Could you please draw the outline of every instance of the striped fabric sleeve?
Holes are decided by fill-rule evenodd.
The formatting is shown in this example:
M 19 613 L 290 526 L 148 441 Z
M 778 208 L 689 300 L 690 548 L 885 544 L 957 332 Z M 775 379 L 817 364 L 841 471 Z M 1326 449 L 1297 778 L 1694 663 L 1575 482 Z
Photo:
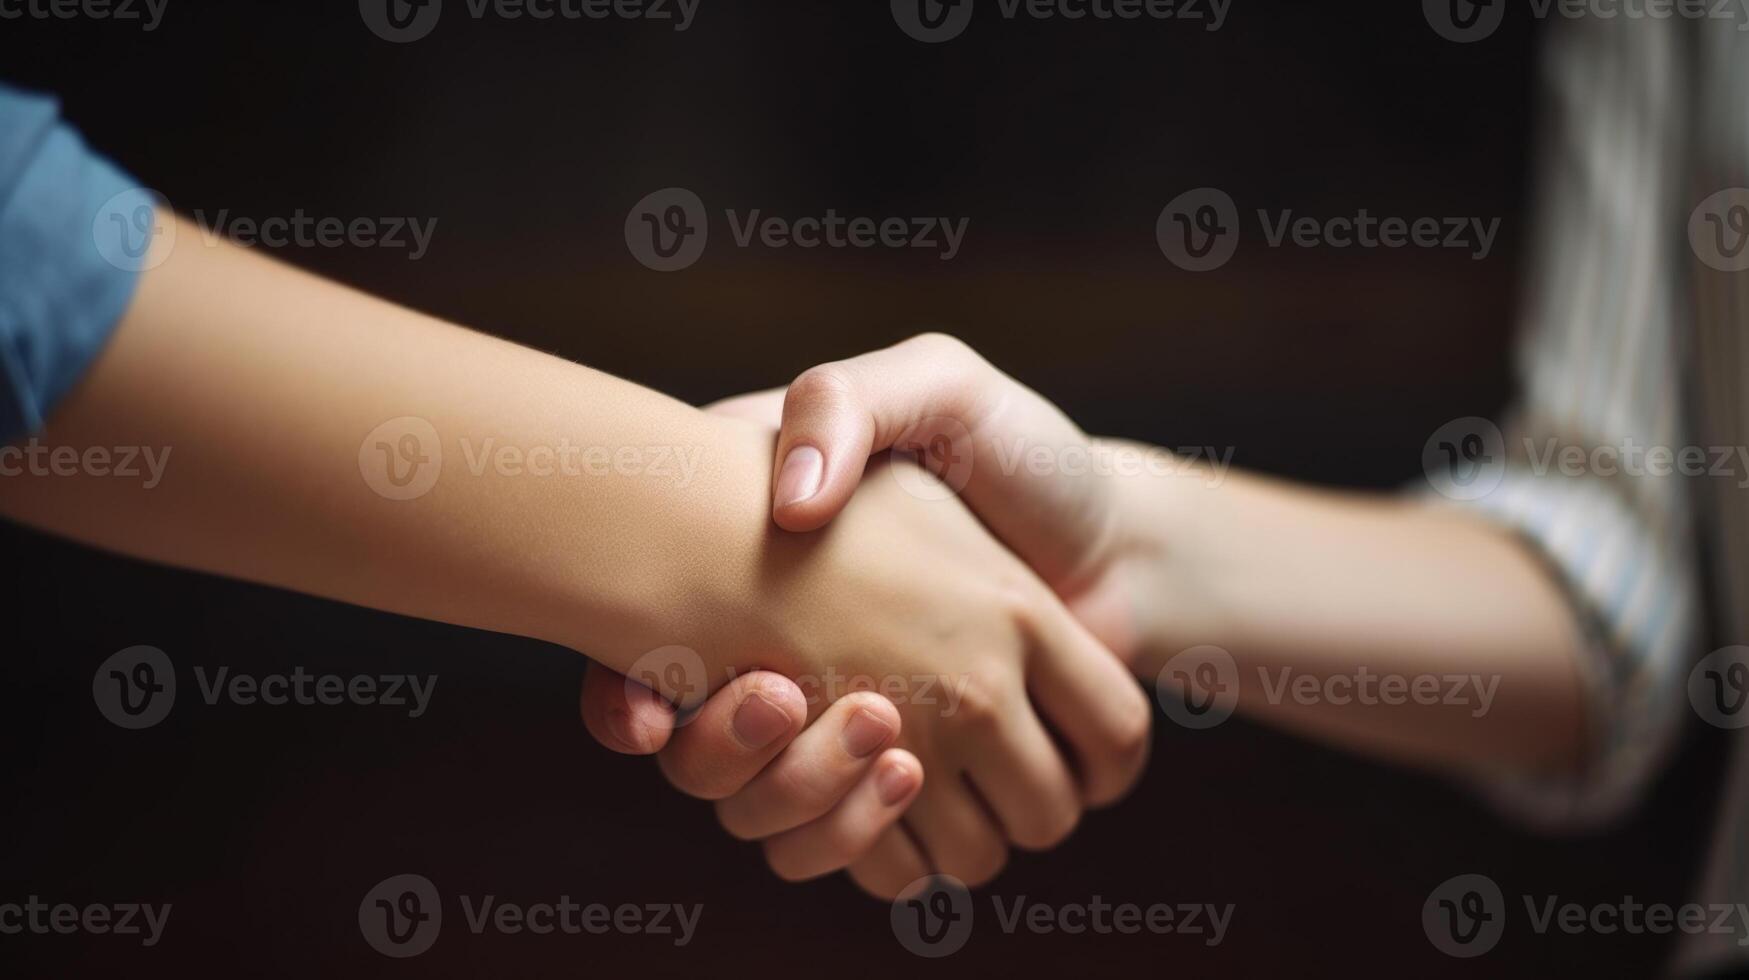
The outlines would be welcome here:
M 1551 25 L 1542 68 L 1546 98 L 1538 205 L 1520 336 L 1521 400 L 1503 434 L 1505 468 L 1496 487 L 1478 498 L 1457 502 L 1512 530 L 1542 555 L 1564 585 L 1588 637 L 1580 668 L 1587 695 L 1588 753 L 1580 772 L 1561 778 L 1484 780 L 1485 795 L 1525 820 L 1551 828 L 1603 822 L 1631 807 L 1668 756 L 1686 711 L 1686 681 L 1699 607 L 1687 488 L 1664 456 L 1684 444 L 1680 389 L 1683 254 L 1680 206 L 1684 113 L 1679 29 L 1671 21 L 1579 18 Z

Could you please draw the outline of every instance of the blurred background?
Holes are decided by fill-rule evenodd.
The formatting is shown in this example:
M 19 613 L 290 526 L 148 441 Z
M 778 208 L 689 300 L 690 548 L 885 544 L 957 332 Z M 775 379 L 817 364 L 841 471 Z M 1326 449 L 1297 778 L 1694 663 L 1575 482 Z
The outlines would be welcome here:
M 962 36 L 935 45 L 908 38 L 886 3 L 702 2 L 685 32 L 669 21 L 475 18 L 456 0 L 427 37 L 401 45 L 374 35 L 354 0 L 265 5 L 170 0 L 155 30 L 116 20 L 0 19 L 0 81 L 55 92 L 89 141 L 189 215 L 435 220 L 429 249 L 284 247 L 279 257 L 358 287 L 698 402 L 785 382 L 803 368 L 936 328 L 957 333 L 1094 431 L 1172 446 L 1234 447 L 1237 466 L 1333 484 L 1388 488 L 1420 480 L 1422 443 L 1450 418 L 1498 414 L 1511 395 L 1510 340 L 1526 216 L 1539 26 L 1519 15 L 1482 43 L 1455 45 L 1433 31 L 1418 5 L 1235 1 L 1217 32 L 1204 20 L 1008 20 L 985 0 Z M 1666 938 L 1507 931 L 1499 948 L 1476 962 L 1445 958 L 1422 934 L 1421 907 L 1432 887 L 1458 873 L 1487 873 L 1507 891 L 1583 902 L 1688 900 L 1708 823 L 1721 739 L 1695 730 L 1648 805 L 1606 833 L 1549 840 L 1512 826 L 1447 782 L 1369 763 L 1236 720 L 1206 733 L 1159 725 L 1151 774 L 1124 806 L 1092 816 L 1062 849 L 1017 857 L 988 892 L 1038 902 L 1235 903 L 1227 937 L 1002 934 L 986 916 L 963 951 L 941 962 L 916 959 L 895 940 L 886 907 L 839 878 L 787 886 L 716 826 L 710 807 L 669 791 L 653 765 L 599 749 L 578 722 L 579 656 L 541 643 L 429 624 L 106 556 L 4 525 L 15 626 L 1 683 L 0 900 L 173 902 L 172 923 L 155 949 L 116 937 L 0 936 L 0 972 L 20 977 L 222 969 L 238 975 L 522 975 L 602 969 L 840 976 L 1168 969 L 1190 975 L 1331 975 L 1387 964 L 1423 976 L 1645 975 L 1666 955 Z M 427 875 L 441 891 L 518 901 L 703 903 L 698 937 L 683 949 L 655 936 L 470 935 L 457 921 L 417 960 L 385 960 L 360 939 L 357 902 L 377 881 L 405 871 Z M 380 707 L 245 707 L 201 702 L 191 668 L 439 676 L 424 717 Z M 970 222 L 960 253 L 944 262 L 935 250 L 735 247 L 723 210 L 800 217 L 946 215 Z M 1267 247 L 1255 212 L 1350 216 L 1499 218 L 1499 240 L 1480 262 L 1467 249 Z M 110 725 L 92 704 L 91 674 L 110 653 L 140 643 L 166 650 L 185 688 L 166 722 L 137 733 Z M 1155 239 L 1155 219 L 1175 195 L 1207 185 L 1229 193 L 1244 221 L 1236 256 L 1219 270 L 1192 274 L 1167 261 Z M 690 188 L 712 213 L 711 244 L 684 272 L 650 272 L 626 248 L 625 216 L 645 194 Z

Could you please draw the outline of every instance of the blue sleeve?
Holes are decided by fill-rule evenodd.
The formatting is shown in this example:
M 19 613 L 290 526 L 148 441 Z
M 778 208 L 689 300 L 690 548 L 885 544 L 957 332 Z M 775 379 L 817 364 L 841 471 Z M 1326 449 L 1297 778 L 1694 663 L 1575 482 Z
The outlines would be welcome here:
M 125 311 L 146 260 L 143 246 L 153 232 L 148 210 L 157 199 L 87 147 L 76 132 L 60 120 L 57 100 L 0 85 L 0 443 L 15 441 L 38 430 L 50 411 L 86 372 Z M 129 242 L 130 221 L 142 220 Z

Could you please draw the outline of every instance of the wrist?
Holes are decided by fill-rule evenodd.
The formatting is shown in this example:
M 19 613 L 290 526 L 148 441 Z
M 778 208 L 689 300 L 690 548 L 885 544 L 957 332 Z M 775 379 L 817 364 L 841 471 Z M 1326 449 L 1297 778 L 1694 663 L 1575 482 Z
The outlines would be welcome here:
M 1218 535 L 1216 497 L 1220 492 L 1220 478 L 1206 469 L 1180 461 L 1171 468 L 1143 467 L 1139 473 L 1108 476 L 1113 523 L 1104 552 L 1127 612 L 1127 649 L 1120 651 L 1138 674 L 1149 674 L 1179 650 L 1201 643 L 1220 642 L 1222 614 L 1211 581 L 1217 563 L 1207 544 Z M 1113 440 L 1098 441 L 1108 451 L 1158 455 L 1165 449 Z
M 647 519 L 604 528 L 598 519 L 568 520 L 562 514 L 555 524 L 591 528 L 588 534 L 572 537 L 578 561 L 556 590 L 557 606 L 547 618 L 563 624 L 557 640 L 622 673 L 647 664 L 655 651 L 688 659 L 691 673 L 702 671 L 705 692 L 714 690 L 740 671 L 761 665 L 759 651 L 774 648 L 771 618 L 762 614 L 760 566 L 772 538 L 768 504 L 774 440 L 770 430 L 738 420 L 686 409 L 686 417 L 670 420 L 677 452 L 695 453 L 690 474 L 669 480 L 655 480 L 631 489 Z M 596 502 L 585 497 L 572 506 L 588 508 Z

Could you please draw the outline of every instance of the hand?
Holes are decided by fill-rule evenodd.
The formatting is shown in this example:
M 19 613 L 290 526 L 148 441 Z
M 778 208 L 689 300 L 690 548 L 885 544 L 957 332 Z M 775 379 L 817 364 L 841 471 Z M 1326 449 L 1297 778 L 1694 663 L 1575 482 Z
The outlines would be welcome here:
M 803 851 L 819 870 L 830 870 L 856 859 L 865 843 L 895 818 L 902 804 L 880 808 L 875 787 L 891 766 L 899 774 L 907 773 L 905 756 L 885 756 L 871 765 L 846 765 L 838 740 L 818 736 L 789 747 L 758 780 L 761 789 L 750 807 L 787 811 L 791 822 L 800 814 L 831 814 L 830 818 L 788 832 L 767 845 L 772 864 L 787 877 L 798 877 L 784 854 Z M 712 721 L 684 730 L 662 754 L 666 772 L 677 786 L 701 797 L 736 794 L 788 740 L 780 738 L 760 751 L 752 751 L 732 737 L 722 719 L 730 718 L 743 695 L 738 691 L 721 691 L 704 710 Z M 624 751 L 662 751 L 672 730 L 673 714 L 665 701 L 638 693 L 605 669 L 591 669 L 584 697 L 584 717 L 598 739 Z M 1035 394 L 1006 381 L 1028 399 L 1009 399 L 1011 426 L 1028 425 L 1066 447 L 1084 439 L 1074 425 Z M 852 867 L 853 876 L 876 893 L 888 894 L 907 883 L 882 873 L 891 856 L 913 850 L 899 833 L 884 833 L 873 856 Z M 985 367 L 991 380 L 1007 381 L 963 346 L 947 338 L 919 338 L 891 351 L 869 355 L 869 359 L 900 353 L 927 361 L 941 352 L 966 361 L 949 367 Z M 1118 766 L 1111 777 L 1101 776 L 1095 759 L 1084 778 L 1083 801 L 1092 805 L 1115 801 L 1132 784 L 1134 771 Z M 1068 582 L 1075 578 L 1077 565 L 1085 565 L 1077 544 L 1064 549 L 1043 536 L 1027 550 Z M 775 423 L 782 394 L 770 392 L 721 403 L 718 412 Z M 834 471 L 825 493 L 837 492 L 833 513 L 847 500 L 864 468 L 864 458 L 855 458 L 854 471 Z M 804 375 L 791 393 L 792 407 L 810 402 L 808 378 L 821 378 L 824 368 Z M 762 677 L 767 694 L 779 701 L 799 694 L 774 677 Z M 1077 496 L 1036 484 L 1020 495 L 1021 507 L 1037 492 L 1064 502 Z M 1090 501 L 1105 497 L 1098 486 L 1083 482 L 1081 514 L 1097 514 Z M 1090 581 L 1080 594 L 1085 607 L 1105 594 L 1098 581 Z M 784 799 L 805 778 L 805 807 Z M 1147 744 L 1127 753 L 1138 768 Z M 822 395 L 841 390 L 836 384 L 811 388 Z M 630 727 L 630 735 L 609 732 L 615 724 Z M 895 427 L 891 441 L 902 441 L 903 427 Z M 1006 504 L 999 499 L 992 505 L 1006 514 Z M 727 805 L 720 810 L 730 814 L 741 807 Z M 1066 529 L 1062 536 L 1070 540 L 1077 533 Z M 959 408 L 960 415 L 974 416 L 968 408 Z M 1050 844 L 1048 832 L 1036 844 Z M 785 838 L 809 842 L 803 848 Z M 869 436 L 863 455 L 877 438 Z M 962 378 L 970 382 L 975 375 L 968 370 Z M 1134 684 L 1118 684 L 1132 694 Z M 790 517 L 778 506 L 781 522 Z M 820 522 L 832 515 L 821 511 Z
M 955 490 L 986 526 L 1064 600 L 1080 621 L 1125 662 L 1133 662 L 1144 632 L 1137 626 L 1140 570 L 1158 568 L 1153 545 L 1130 534 L 1120 511 L 1126 488 L 1100 464 L 1128 448 L 1088 437 L 1052 403 L 1000 371 L 956 337 L 925 333 L 889 348 L 807 369 L 784 391 L 759 392 L 722 403 L 716 410 L 755 419 L 782 411 L 773 504 L 773 519 L 786 530 L 809 531 L 822 527 L 840 511 L 861 480 L 871 455 L 891 449 L 913 452 Z M 1156 605 L 1162 592 L 1150 585 L 1146 593 Z
M 838 701 L 806 731 L 807 699 L 797 683 L 768 670 L 744 674 L 711 696 L 686 725 L 677 727 L 674 706 L 643 686 L 591 661 L 584 682 L 580 708 L 588 729 L 601 744 L 629 755 L 655 754 L 670 783 L 692 796 L 716 801 L 722 821 L 744 839 L 757 836 L 756 828 L 789 827 L 763 838 L 768 864 L 786 880 L 802 880 L 845 868 L 863 853 L 902 816 L 924 782 L 921 764 L 909 750 L 882 747 L 895 739 L 871 737 L 881 723 L 896 737 L 902 724 L 894 704 L 874 693 L 856 692 Z

